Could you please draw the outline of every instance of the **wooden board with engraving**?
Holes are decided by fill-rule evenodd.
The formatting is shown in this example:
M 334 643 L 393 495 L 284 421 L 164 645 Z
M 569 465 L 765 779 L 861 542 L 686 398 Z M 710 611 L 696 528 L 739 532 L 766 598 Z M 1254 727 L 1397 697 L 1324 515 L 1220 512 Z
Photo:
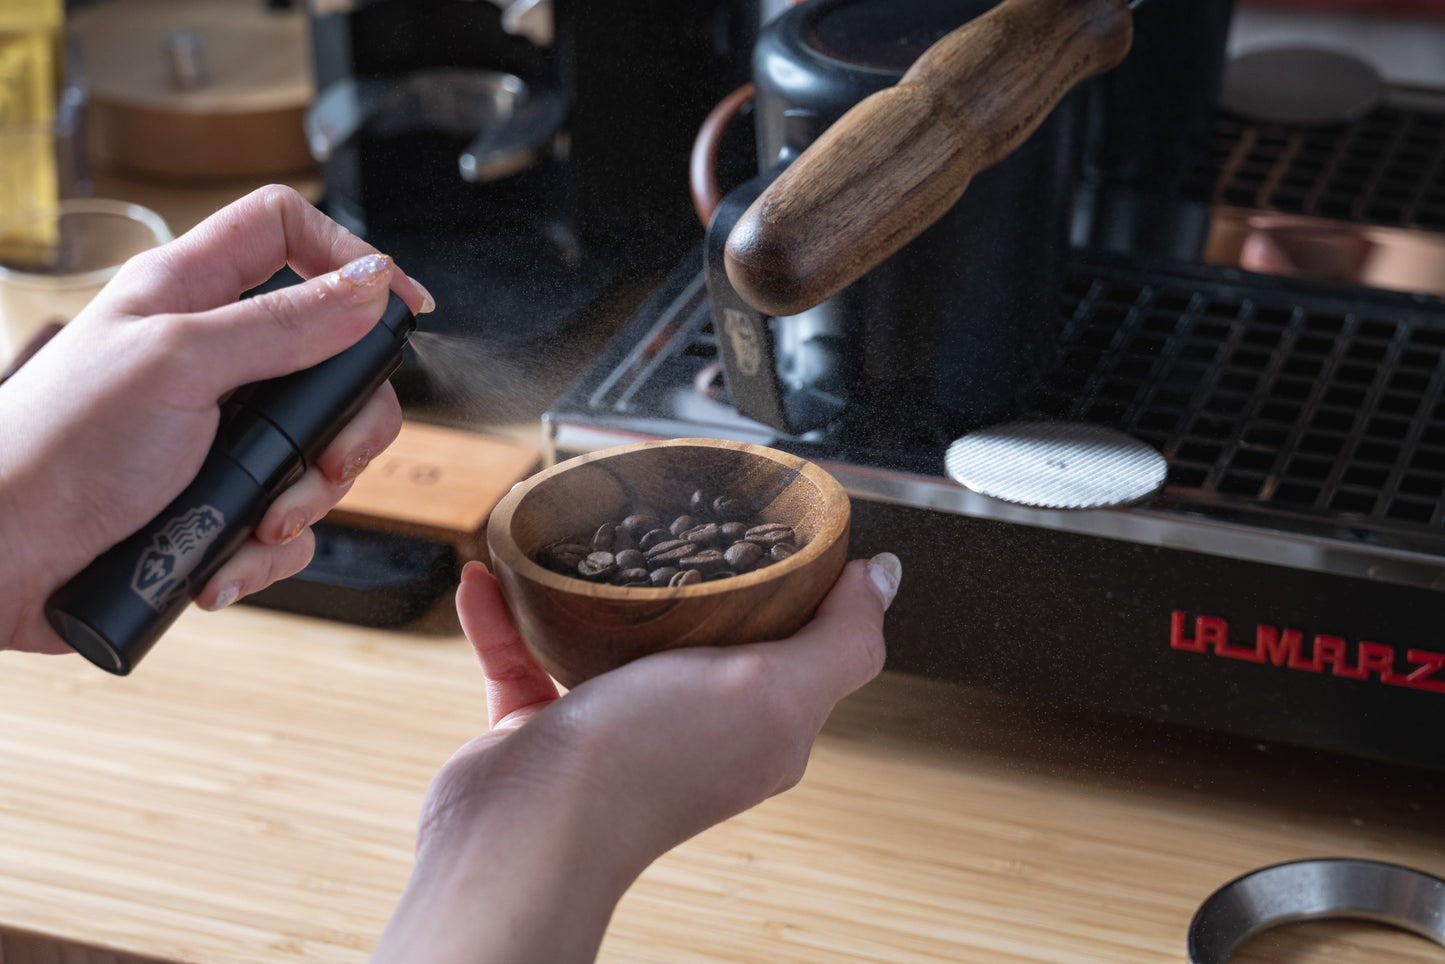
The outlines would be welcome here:
M 405 423 L 398 438 L 363 471 L 339 505 L 327 517 L 328 522 L 406 534 L 454 545 L 462 561 L 483 558 L 483 531 L 492 508 L 511 487 L 540 467 L 541 451 L 458 429 L 411 421 Z

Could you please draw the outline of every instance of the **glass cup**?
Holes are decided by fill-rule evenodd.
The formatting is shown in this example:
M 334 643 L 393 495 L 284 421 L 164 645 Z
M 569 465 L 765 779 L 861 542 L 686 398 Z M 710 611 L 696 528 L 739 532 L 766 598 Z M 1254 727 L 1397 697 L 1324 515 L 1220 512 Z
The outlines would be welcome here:
M 41 263 L 0 262 L 0 363 L 10 362 L 46 324 L 67 322 L 83 309 L 131 256 L 172 240 L 173 236 L 165 221 L 153 211 L 134 203 L 96 198 L 73 198 L 60 201 L 58 207 L 32 216 L 33 236 L 56 238 L 52 256 Z M 11 230 L 27 226 L 14 223 L 0 227 Z

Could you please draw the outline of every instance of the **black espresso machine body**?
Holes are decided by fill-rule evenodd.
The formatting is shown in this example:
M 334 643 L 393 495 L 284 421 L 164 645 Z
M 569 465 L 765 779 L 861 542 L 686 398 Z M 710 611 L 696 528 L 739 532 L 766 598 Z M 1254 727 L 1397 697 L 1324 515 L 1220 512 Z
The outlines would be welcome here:
M 990 499 L 951 480 L 943 454 L 902 425 L 894 441 L 854 438 L 830 425 L 794 434 L 742 414 L 716 378 L 728 337 L 714 317 L 701 248 L 691 253 L 545 418 L 557 458 L 645 437 L 701 435 L 770 444 L 816 460 L 838 476 L 854 499 L 852 555 L 897 552 L 907 575 L 888 622 L 890 668 L 988 688 L 1046 705 L 1079 706 L 1280 743 L 1434 768 L 1445 766 L 1445 746 L 1430 737 L 1445 705 L 1445 646 L 1436 627 L 1445 611 L 1445 125 L 1445 91 L 1385 86 L 1366 111 L 1312 126 L 1239 115 L 1214 103 L 1220 83 L 1228 84 L 1225 44 L 1231 4 L 1191 4 L 1198 49 L 1174 59 L 1156 50 L 1080 90 L 1089 101 L 1071 248 L 1050 312 L 1052 343 L 1038 383 L 1012 418 L 1107 425 L 1156 447 L 1169 463 L 1166 486 L 1138 505 L 1083 511 L 1042 510 Z M 1144 136 L 1151 112 L 1170 112 L 1177 114 L 1145 166 L 1109 139 Z M 1147 2 L 1137 11 L 1136 46 L 1149 43 L 1148 24 L 1179 7 Z M 1148 77 L 1188 60 L 1205 79 L 1180 93 L 1178 76 Z M 1347 274 L 1318 251 L 1364 251 Z M 1262 250 L 1300 254 L 1283 267 L 1257 255 Z M 1395 253 L 1415 274 L 1379 266 Z

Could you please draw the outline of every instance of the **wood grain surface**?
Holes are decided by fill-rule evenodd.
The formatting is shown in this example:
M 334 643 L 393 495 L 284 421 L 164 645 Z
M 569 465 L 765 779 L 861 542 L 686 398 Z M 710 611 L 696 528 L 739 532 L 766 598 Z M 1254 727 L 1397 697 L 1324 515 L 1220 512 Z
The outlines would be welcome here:
M 789 165 L 743 215 L 729 235 L 724 256 L 726 273 L 739 294 L 756 308 L 771 315 L 792 315 L 821 303 L 869 271 L 933 223 L 957 201 L 974 175 L 1004 159 L 1038 127 L 1058 102 L 1079 81 L 1114 67 L 1128 52 L 1132 36 L 1131 18 L 1124 0 L 1009 0 L 944 37 L 921 55 L 897 85 L 875 93 L 852 108 Z
M 1374 857 L 1445 874 L 1442 777 L 1015 702 L 964 688 L 887 673 L 834 711 L 800 786 L 686 843 L 654 865 L 623 899 L 600 954 L 605 964 L 734 962 L 928 964 L 955 962 L 1181 964 L 1186 925 L 1200 900 L 1238 873 L 1280 860 L 1325 855 Z M 74 658 L 0 653 L 0 955 L 5 964 L 143 960 L 213 964 L 364 961 L 401 891 L 409 869 L 414 821 L 426 782 L 453 750 L 485 726 L 483 679 L 445 606 L 410 633 L 373 631 L 240 607 L 218 614 L 189 611 L 133 677 L 113 678 Z M 1417 937 L 1360 924 L 1339 924 L 1264 936 L 1243 962 L 1431 962 L 1445 953 Z
M 329 522 L 400 533 L 450 544 L 457 549 L 459 560 L 484 559 L 483 532 L 490 512 L 511 487 L 533 473 L 543 460 L 540 448 L 514 444 L 469 431 L 407 420 L 396 439 L 367 466 L 340 502 L 326 517 Z

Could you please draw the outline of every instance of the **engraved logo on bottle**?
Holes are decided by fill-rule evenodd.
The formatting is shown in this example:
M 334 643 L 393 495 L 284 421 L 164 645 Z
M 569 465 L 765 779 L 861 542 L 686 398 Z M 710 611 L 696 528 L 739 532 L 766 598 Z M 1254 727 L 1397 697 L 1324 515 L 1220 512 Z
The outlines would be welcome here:
M 760 335 L 756 330 L 752 321 L 745 313 L 736 309 L 724 309 L 724 331 L 730 341 L 733 353 L 736 358 L 738 370 L 742 375 L 751 377 L 757 374 L 761 367 L 762 355 L 760 344 Z
M 154 537 L 151 545 L 138 561 L 130 587 L 149 606 L 160 613 L 177 597 L 185 593 L 192 573 L 201 562 L 212 543 L 224 528 L 225 518 L 221 512 L 208 504 L 192 509 L 170 520 Z

